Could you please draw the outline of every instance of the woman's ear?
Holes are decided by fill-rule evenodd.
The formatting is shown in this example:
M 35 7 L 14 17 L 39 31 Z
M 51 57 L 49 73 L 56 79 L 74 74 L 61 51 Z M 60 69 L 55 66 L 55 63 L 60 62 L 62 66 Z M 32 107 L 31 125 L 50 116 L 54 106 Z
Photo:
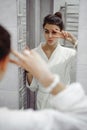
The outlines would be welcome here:
M 0 62 L 0 79 L 1 79 L 6 71 L 8 62 L 9 62 L 9 56 L 7 56 L 2 60 Z

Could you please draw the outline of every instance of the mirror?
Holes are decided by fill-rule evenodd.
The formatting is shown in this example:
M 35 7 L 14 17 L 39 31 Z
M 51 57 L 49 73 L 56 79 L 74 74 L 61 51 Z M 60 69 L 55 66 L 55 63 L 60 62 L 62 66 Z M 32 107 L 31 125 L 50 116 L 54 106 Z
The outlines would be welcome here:
M 66 20 L 65 15 L 67 4 L 73 4 L 77 5 L 76 10 L 74 7 L 73 11 L 75 11 L 79 12 L 79 0 L 72 0 L 74 1 L 66 0 L 19 0 L 15 1 L 9 0 L 7 1 L 3 0 L 1 5 L 0 10 L 1 15 L 0 16 L 0 20 L 1 24 L 5 25 L 12 34 L 12 43 L 13 48 L 17 49 L 20 51 L 25 47 L 26 43 L 29 43 L 29 47 L 32 48 L 37 47 L 40 43 L 40 42 L 44 40 L 43 33 L 43 27 L 42 29 L 43 20 L 44 16 L 45 16 L 50 13 L 53 13 L 60 10 L 62 13 L 64 17 L 63 20 L 65 20 Z M 24 109 L 28 107 L 32 107 L 35 108 L 35 95 L 32 94 L 29 90 L 29 88 L 27 91 L 26 84 L 26 76 L 25 71 L 20 68 L 16 68 L 16 66 L 12 65 L 10 65 L 7 73 L 4 79 L 0 85 L 0 106 L 7 106 L 11 108 L 20 108 Z M 71 25 L 73 28 L 74 29 L 78 29 L 78 22 L 74 27 L 69 23 L 69 28 L 67 29 L 71 29 Z M 73 78 L 74 81 L 76 76 L 76 74 L 75 76 L 76 68 L 74 68 L 72 76 Z M 65 43 L 65 40 L 62 45 L 64 46 L 68 46 L 70 48 L 72 47 L 71 44 Z M 77 18 L 75 15 L 75 20 L 77 20 Z M 77 35 L 78 31 L 77 32 L 75 35 Z M 13 104 L 13 100 L 15 101 Z M 70 17 L 72 17 L 71 14 Z M 63 22 L 66 23 L 65 21 Z M 10 76 L 9 74 L 10 72 Z M 15 83 L 14 81 L 15 79 Z
M 43 23 L 43 19 L 47 14 L 51 14 L 55 12 L 60 11 L 62 13 L 65 30 L 66 31 L 70 32 L 71 33 L 78 39 L 78 27 L 79 11 L 79 0 L 75 1 L 75 0 L 74 1 L 66 0 L 51 0 L 53 1 L 47 0 L 49 1 L 45 0 L 44 1 L 42 0 L 35 1 L 33 0 L 27 0 L 27 5 L 26 3 L 27 7 L 26 6 L 27 10 L 27 42 L 30 48 L 34 48 L 38 46 L 41 42 L 45 40 L 44 37 L 43 33 L 43 29 L 42 25 Z M 71 82 L 75 82 L 76 78 L 76 56 L 74 59 L 73 69 L 71 71 Z M 68 42 L 64 40 L 61 40 L 60 38 L 60 42 L 62 46 L 70 48 L 73 48 L 73 45 Z M 30 98 L 32 99 L 32 95 Z M 33 98 L 34 100 L 34 97 Z

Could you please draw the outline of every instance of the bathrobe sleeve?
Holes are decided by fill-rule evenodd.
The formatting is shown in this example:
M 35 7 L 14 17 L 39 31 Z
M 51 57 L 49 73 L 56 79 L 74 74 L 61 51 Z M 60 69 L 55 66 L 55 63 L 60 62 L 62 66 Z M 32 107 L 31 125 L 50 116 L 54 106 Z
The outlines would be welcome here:
M 18 110 L 10 110 L 2 108 L 1 110 L 0 108 L 0 130 L 87 130 L 82 128 L 85 128 L 85 125 L 76 119 L 65 114 L 54 110 L 49 109 L 49 110 L 36 111 L 32 110 L 23 110 L 25 111 L 21 110 L 20 111 Z
M 11 110 L 4 108 L 0 108 L 0 130 L 87 130 L 87 98 L 80 84 L 76 83 L 75 83 L 71 85 L 57 95 L 55 96 L 51 95 L 50 100 L 51 107 L 54 108 L 52 109 L 46 109 L 39 111 L 35 111 L 31 109 L 23 110 Z M 55 107 L 56 110 L 54 110 Z
M 49 103 L 50 102 L 51 107 L 56 109 L 57 110 L 61 111 L 62 112 L 70 112 L 72 111 L 73 113 L 77 111 L 78 113 L 78 111 L 83 112 L 83 109 L 85 109 L 86 111 L 87 107 L 87 97 L 82 87 L 79 83 L 74 83 L 68 86 L 67 87 L 67 88 L 63 90 L 63 91 L 59 93 L 55 96 L 51 95 L 50 99 Z

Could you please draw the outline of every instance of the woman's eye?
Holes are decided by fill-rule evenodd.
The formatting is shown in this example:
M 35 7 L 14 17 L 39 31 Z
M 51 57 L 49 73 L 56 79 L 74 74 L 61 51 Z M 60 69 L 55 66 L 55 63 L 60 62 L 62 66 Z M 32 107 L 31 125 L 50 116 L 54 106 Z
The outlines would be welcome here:
M 52 31 L 50 32 L 49 30 L 45 30 L 43 31 L 47 34 L 52 33 L 50 34 L 56 35 L 58 33 L 56 31 Z
M 48 33 L 50 32 L 46 30 L 45 29 L 45 33 L 49 34 Z

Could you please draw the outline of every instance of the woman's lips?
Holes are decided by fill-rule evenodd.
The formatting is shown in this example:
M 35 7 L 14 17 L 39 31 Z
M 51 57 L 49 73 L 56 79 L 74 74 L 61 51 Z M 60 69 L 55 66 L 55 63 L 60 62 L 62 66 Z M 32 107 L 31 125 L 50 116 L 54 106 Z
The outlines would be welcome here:
M 53 40 L 51 39 L 49 39 L 48 42 L 53 42 Z

